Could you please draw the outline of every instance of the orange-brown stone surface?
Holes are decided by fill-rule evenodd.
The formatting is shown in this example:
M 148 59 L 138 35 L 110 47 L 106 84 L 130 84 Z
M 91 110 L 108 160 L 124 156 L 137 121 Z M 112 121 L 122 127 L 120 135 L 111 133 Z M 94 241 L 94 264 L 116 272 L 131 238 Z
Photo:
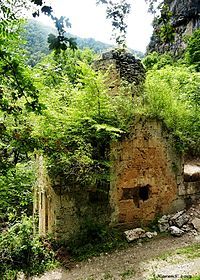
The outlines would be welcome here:
M 156 215 L 160 215 L 171 212 L 172 204 L 178 196 L 177 176 L 181 174 L 182 170 L 182 164 L 181 157 L 178 156 L 173 146 L 172 139 L 169 139 L 168 134 L 159 122 L 155 121 L 147 121 L 143 120 L 136 124 L 130 136 L 120 142 L 113 145 L 112 152 L 112 160 L 113 164 L 112 168 L 113 178 L 111 185 L 110 196 L 113 209 L 113 222 L 126 225 L 135 226 L 139 226 L 147 224 L 154 219 Z

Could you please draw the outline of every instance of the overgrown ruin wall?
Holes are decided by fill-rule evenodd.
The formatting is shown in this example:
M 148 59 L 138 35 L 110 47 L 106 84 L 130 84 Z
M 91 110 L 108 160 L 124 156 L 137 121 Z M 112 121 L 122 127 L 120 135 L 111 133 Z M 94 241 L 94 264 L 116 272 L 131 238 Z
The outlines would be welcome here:
M 165 213 L 169 213 L 184 207 L 184 202 L 179 199 L 178 189 L 183 183 L 183 166 L 182 157 L 176 151 L 174 147 L 173 139 L 161 123 L 155 120 L 141 120 L 132 128 L 132 133 L 122 141 L 114 144 L 112 150 L 113 172 L 113 179 L 111 185 L 110 195 L 114 211 L 112 215 L 112 222 L 118 224 L 128 226 L 139 226 L 147 224 L 154 219 L 156 215 L 161 215 Z
M 47 173 L 45 166 L 45 161 L 42 156 L 37 156 L 38 170 L 38 182 L 35 189 L 34 212 L 39 218 L 39 234 L 53 233 L 57 238 L 67 240 L 75 237 L 87 226 L 103 225 L 118 226 L 125 228 L 147 225 L 158 215 L 175 212 L 187 206 L 187 201 L 200 197 L 200 183 L 194 183 L 193 178 L 189 174 L 189 179 L 184 185 L 183 162 L 182 156 L 176 151 L 174 138 L 161 121 L 150 119 L 139 118 L 133 122 L 129 135 L 111 144 L 110 151 L 111 157 L 110 182 L 101 185 L 89 186 L 83 188 L 76 186 L 66 186 L 65 191 L 60 187 L 53 184 Z M 108 80 L 113 81 L 115 85 L 109 90 L 118 92 L 121 79 L 129 83 L 140 84 L 139 79 L 144 80 L 145 72 L 140 62 L 131 57 L 131 54 L 120 53 L 120 58 L 112 51 L 104 55 L 96 65 L 102 70 L 112 69 L 108 76 Z M 127 74 L 125 70 L 127 63 L 130 64 L 127 68 Z M 111 68 L 108 66 L 111 62 Z
M 47 174 L 43 157 L 39 156 L 37 160 L 38 164 L 38 182 L 35 194 L 34 213 L 39 215 L 39 230 L 40 234 L 53 233 L 57 238 L 66 240 L 76 237 L 86 226 L 103 224 L 128 228 L 148 225 L 152 221 L 158 216 L 169 213 L 173 213 L 186 207 L 188 202 L 191 202 L 200 197 L 200 177 L 194 180 L 193 176 L 187 175 L 184 183 L 183 164 L 183 157 L 176 151 L 174 139 L 163 124 L 159 121 L 155 120 L 139 119 L 133 126 L 130 134 L 125 138 L 113 143 L 111 147 L 111 158 L 110 185 L 104 186 L 104 191 L 98 189 L 98 187 L 73 190 L 62 193 L 52 187 L 51 181 Z
M 135 91 L 140 91 L 145 79 L 146 72 L 140 60 L 135 58 L 132 54 L 123 50 L 117 50 L 113 49 L 102 54 L 100 58 L 94 62 L 93 68 L 100 71 L 105 75 L 107 71 L 107 77 L 106 81 L 105 81 L 107 85 L 111 95 L 115 95 L 119 94 L 120 90 L 120 86 L 124 83 L 126 85 L 132 85 L 132 93 L 135 94 Z
M 60 190 L 52 187 L 53 183 L 49 177 L 45 165 L 45 160 L 42 155 L 37 157 L 38 171 L 38 178 L 37 185 L 34 192 L 34 215 L 39 217 L 39 226 L 38 230 L 40 234 L 44 235 L 48 233 L 53 233 L 56 238 L 68 240 L 76 237 L 78 233 L 86 227 L 96 224 L 109 224 L 111 210 L 109 202 L 109 185 L 102 186 L 100 191 L 96 188 L 92 187 L 84 188 L 69 189 L 62 192 Z
M 46 234 L 47 232 L 50 233 L 54 232 L 55 210 L 54 211 L 56 204 L 56 198 L 54 194 L 54 192 L 51 186 L 50 180 L 47 174 L 44 162 L 42 156 L 38 156 L 36 157 L 37 169 L 37 183 L 34 189 L 34 202 L 33 213 L 36 219 L 38 216 L 38 230 L 40 234 Z

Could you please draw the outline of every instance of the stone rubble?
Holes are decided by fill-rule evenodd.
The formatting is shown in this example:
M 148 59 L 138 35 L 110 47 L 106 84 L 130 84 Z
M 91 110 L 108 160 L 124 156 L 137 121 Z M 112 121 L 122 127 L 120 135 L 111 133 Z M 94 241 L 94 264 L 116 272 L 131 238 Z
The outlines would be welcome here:
M 164 232 L 168 231 L 168 230 L 170 226 L 170 215 L 165 215 L 161 217 L 158 222 L 158 227 L 160 232 Z
M 199 232 L 200 232 L 200 219 L 198 218 L 194 218 L 191 222 L 195 229 Z
M 170 226 L 169 229 L 169 233 L 170 231 L 171 235 L 176 236 L 178 237 L 183 235 L 184 233 L 184 231 L 175 226 Z
M 171 215 L 163 215 L 158 221 L 158 227 L 160 232 L 168 232 L 172 235 L 176 237 L 182 236 L 183 235 L 187 233 L 188 234 L 195 236 L 200 236 L 200 200 L 199 202 L 194 205 L 193 205 L 187 210 L 183 210 Z M 136 228 L 134 229 L 128 230 L 124 232 L 126 238 L 128 242 L 131 242 L 136 240 L 140 241 L 143 238 L 148 238 L 150 239 L 157 235 L 157 234 L 156 230 L 155 232 L 145 231 L 144 229 L 140 228 Z
M 169 232 L 174 236 L 181 236 L 186 233 L 193 234 L 191 235 L 196 235 L 200 234 L 200 204 L 199 202 L 194 205 L 193 205 L 187 210 L 183 210 L 171 215 L 165 215 L 161 217 L 158 221 L 158 227 L 160 232 Z
M 133 242 L 131 241 L 137 240 L 142 238 L 146 238 L 146 237 L 150 239 L 154 237 L 155 236 L 157 236 L 157 232 L 148 232 L 150 231 L 146 232 L 141 228 L 137 228 L 129 230 L 128 230 L 124 232 L 126 238 L 128 242 Z
M 155 231 L 153 232 L 146 232 L 145 237 L 148 237 L 150 239 L 154 237 L 155 236 L 157 236 L 157 232 Z

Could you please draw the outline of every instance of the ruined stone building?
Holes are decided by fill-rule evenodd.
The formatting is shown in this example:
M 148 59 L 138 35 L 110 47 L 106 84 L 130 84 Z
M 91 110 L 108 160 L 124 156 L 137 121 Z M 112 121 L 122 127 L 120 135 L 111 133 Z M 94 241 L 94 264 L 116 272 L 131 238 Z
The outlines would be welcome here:
M 58 238 L 68 239 L 72 236 L 78 234 L 82 226 L 88 219 L 97 223 L 103 223 L 124 228 L 128 228 L 146 225 L 150 223 L 156 216 L 177 211 L 186 207 L 189 199 L 194 200 L 200 193 L 200 182 L 194 184 L 189 174 L 186 183 L 184 183 L 182 155 L 178 153 L 175 147 L 175 140 L 162 122 L 154 119 L 147 119 L 139 117 L 134 120 L 129 135 L 115 142 L 113 142 L 110 149 L 111 157 L 110 183 L 104 187 L 104 192 L 100 192 L 98 188 L 94 189 L 82 189 L 60 193 L 51 186 L 51 181 L 47 174 L 44 161 L 42 157 L 38 157 L 38 183 L 35 189 L 35 199 L 34 208 L 39 216 L 39 233 L 44 234 L 51 232 Z M 96 62 L 95 67 L 101 70 L 110 69 L 110 74 L 107 81 L 110 86 L 110 92 L 116 94 L 121 80 L 125 80 L 129 83 L 134 82 L 137 87 L 144 80 L 145 72 L 140 61 L 137 60 L 130 54 L 111 51 L 102 56 L 100 60 Z

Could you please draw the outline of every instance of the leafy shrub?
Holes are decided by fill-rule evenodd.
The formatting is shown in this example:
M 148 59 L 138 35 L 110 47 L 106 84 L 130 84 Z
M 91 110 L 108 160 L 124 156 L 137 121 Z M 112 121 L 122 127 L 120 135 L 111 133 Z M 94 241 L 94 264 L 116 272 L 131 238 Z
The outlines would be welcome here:
M 166 125 L 174 134 L 177 140 L 177 145 L 181 149 L 187 149 L 191 153 L 195 154 L 200 152 L 200 105 L 199 93 L 200 87 L 200 73 L 192 72 L 187 68 L 183 67 L 168 66 L 163 69 L 149 71 L 147 77 L 145 87 L 145 106 L 146 110 L 145 114 L 148 116 L 158 118 L 164 121 Z
M 28 162 L 27 164 L 23 163 L 17 164 L 15 168 L 8 169 L 5 175 L 0 176 L 0 223 L 4 223 L 15 219 L 20 217 L 22 213 L 26 213 L 28 215 L 32 215 L 32 188 L 35 182 L 35 170 L 33 162 Z
M 0 235 L 0 278 L 3 280 L 11 280 L 16 279 L 16 277 L 19 272 L 23 272 L 27 276 L 43 273 L 47 269 L 53 267 L 55 264 L 54 254 L 49 247 L 49 245 L 47 242 L 43 242 L 38 236 L 33 234 L 33 221 L 25 216 L 23 216 L 22 221 L 17 222 L 13 225 L 6 231 Z
M 46 157 L 47 168 L 53 183 L 56 182 L 57 185 L 68 187 L 94 185 L 100 176 L 107 177 L 109 166 L 109 145 L 112 140 L 120 137 L 127 129 L 132 120 L 134 111 L 133 100 L 131 93 L 126 91 L 122 92 L 121 95 L 114 98 L 109 94 L 104 82 L 104 75 L 96 72 L 83 59 L 76 61 L 76 78 L 71 79 L 71 71 L 72 73 L 75 65 L 68 65 L 68 68 L 63 71 L 61 77 L 59 73 L 55 73 L 59 80 L 59 86 L 51 90 L 51 96 L 48 91 L 47 82 L 45 80 L 45 85 L 40 83 L 46 75 L 45 71 L 38 76 L 37 81 L 41 88 L 41 101 L 47 105 L 46 109 L 43 116 L 34 117 L 35 128 L 33 137 L 40 138 L 41 148 Z
M 172 65 L 174 64 L 174 60 L 172 55 L 169 53 L 159 54 L 159 53 L 155 51 L 145 56 L 145 57 L 142 61 L 146 68 L 148 70 L 152 69 L 157 70 L 162 68 L 167 65 Z
M 194 276 L 189 279 L 193 280 L 200 280 L 200 275 L 198 276 Z
M 199 71 L 200 71 L 200 29 L 198 29 L 194 31 L 191 37 L 188 38 L 187 42 L 187 46 L 185 54 L 185 58 L 189 65 L 194 65 L 196 70 Z

